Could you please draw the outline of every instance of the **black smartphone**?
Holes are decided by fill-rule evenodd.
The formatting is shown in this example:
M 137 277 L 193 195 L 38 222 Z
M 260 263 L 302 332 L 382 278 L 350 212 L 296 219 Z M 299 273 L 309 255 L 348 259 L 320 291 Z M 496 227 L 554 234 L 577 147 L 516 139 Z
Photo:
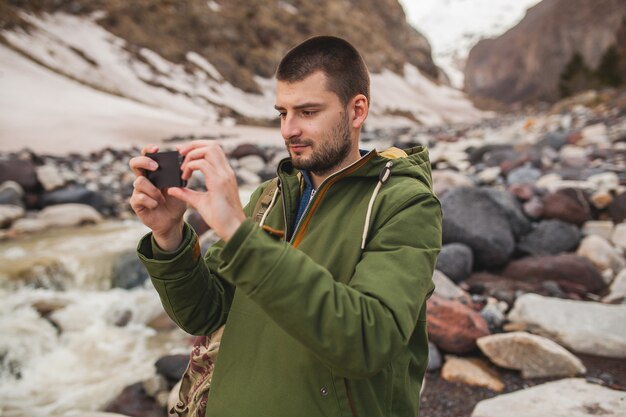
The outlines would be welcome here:
M 146 171 L 145 175 L 152 184 L 161 189 L 172 187 L 185 187 L 187 183 L 181 177 L 182 173 L 181 166 L 183 159 L 182 155 L 177 151 L 163 151 L 165 152 L 147 153 L 146 156 L 157 162 L 159 166 L 156 171 Z

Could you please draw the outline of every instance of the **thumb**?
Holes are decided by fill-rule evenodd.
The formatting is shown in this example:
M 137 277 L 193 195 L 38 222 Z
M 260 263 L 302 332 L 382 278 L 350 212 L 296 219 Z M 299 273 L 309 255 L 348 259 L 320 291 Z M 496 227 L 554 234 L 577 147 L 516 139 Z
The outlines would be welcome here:
M 203 193 L 186 188 L 178 187 L 172 187 L 168 188 L 166 192 L 171 196 L 186 203 L 196 209 Z

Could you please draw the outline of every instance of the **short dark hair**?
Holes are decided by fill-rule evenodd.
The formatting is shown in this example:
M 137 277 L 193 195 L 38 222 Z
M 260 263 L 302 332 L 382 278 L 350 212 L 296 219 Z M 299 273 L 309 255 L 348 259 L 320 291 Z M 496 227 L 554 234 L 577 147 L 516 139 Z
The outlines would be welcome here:
M 356 95 L 363 94 L 370 102 L 370 83 L 368 71 L 365 62 L 355 47 L 345 40 L 337 37 L 329 36 L 318 36 L 310 38 L 296 46 L 287 53 L 281 61 L 276 72 L 276 78 L 280 81 L 293 82 L 300 81 L 317 71 L 321 71 L 327 76 L 327 88 L 338 96 L 344 106 Z

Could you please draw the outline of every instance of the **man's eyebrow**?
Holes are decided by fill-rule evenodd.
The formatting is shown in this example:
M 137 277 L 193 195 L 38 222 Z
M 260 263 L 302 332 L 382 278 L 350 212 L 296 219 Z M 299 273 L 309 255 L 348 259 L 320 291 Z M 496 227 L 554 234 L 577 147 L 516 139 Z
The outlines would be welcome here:
M 304 102 L 306 103 L 299 104 L 293 107 L 294 110 L 301 110 L 307 108 L 319 108 L 323 107 L 323 104 L 318 102 Z M 274 108 L 279 111 L 284 110 L 286 109 L 282 106 L 276 105 L 275 104 Z

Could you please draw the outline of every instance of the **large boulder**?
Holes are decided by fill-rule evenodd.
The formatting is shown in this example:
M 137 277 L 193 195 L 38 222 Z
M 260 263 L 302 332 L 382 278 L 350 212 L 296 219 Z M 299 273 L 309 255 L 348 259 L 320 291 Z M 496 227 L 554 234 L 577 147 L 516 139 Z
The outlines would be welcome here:
M 2 204 L 0 207 L 0 228 L 4 228 L 9 226 L 15 221 L 25 216 L 25 211 L 23 207 L 16 205 L 8 205 Z
M 478 347 L 492 362 L 501 367 L 511 369 L 520 370 L 524 378 L 573 376 L 586 373 L 586 369 L 580 360 L 564 348 L 551 340 L 543 337 L 524 332 L 513 332 L 486 336 L 477 340 Z
M 565 300 L 545 297 L 534 294 L 527 294 L 518 298 L 508 317 L 509 321 L 526 325 L 535 333 L 549 338 L 573 351 L 599 356 L 618 358 L 626 358 L 626 305 L 612 305 L 593 302 Z
M 608 303 L 624 303 L 626 300 L 626 268 L 617 275 L 611 284 L 609 292 L 602 300 L 603 302 Z
M 440 297 L 434 295 L 427 301 L 428 321 L 428 335 L 430 340 L 443 350 L 453 353 L 466 353 L 476 348 L 476 340 L 480 337 L 488 335 L 489 331 L 487 323 L 483 317 L 477 312 L 458 301 L 446 300 Z
M 626 220 L 626 192 L 622 192 L 622 193 L 615 197 L 609 205 L 607 209 L 610 216 L 615 223 L 620 223 Z
M 488 268 L 494 268 L 505 264 L 514 250 L 515 243 L 509 222 L 499 205 L 494 202 L 487 191 L 477 188 L 462 187 L 449 190 L 441 199 L 443 215 L 443 243 L 462 243 L 472 248 L 477 266 Z
M 13 181 L 19 184 L 24 190 L 35 190 L 39 185 L 36 173 L 35 165 L 31 159 L 25 158 L 15 158 L 17 159 L 0 160 L 0 184 L 6 181 Z
M 44 208 L 38 215 L 38 220 L 44 221 L 46 225 L 50 227 L 65 227 L 97 223 L 102 221 L 102 217 L 92 206 L 81 204 L 60 204 Z
M 580 378 L 568 378 L 535 386 L 499 396 L 479 402 L 472 412 L 471 417 L 564 417 L 617 416 L 623 415 L 624 401 L 624 393 L 620 391 L 606 388 L 594 383 L 590 383 Z
M 523 253 L 535 256 L 550 255 L 555 255 L 564 252 L 568 252 L 576 249 L 581 238 L 581 232 L 577 226 L 557 220 L 544 220 L 539 223 L 531 232 L 521 238 L 517 245 L 517 249 Z
M 515 197 L 511 193 L 493 188 L 484 188 L 487 194 L 497 205 L 499 207 L 509 223 L 512 233 L 516 239 L 526 234 L 531 231 L 532 227 L 531 223 L 525 215 L 522 207 Z
M 61 204 L 67 204 L 71 203 L 90 205 L 101 213 L 106 215 L 113 214 L 115 210 L 115 204 L 110 195 L 106 195 L 101 192 L 92 191 L 82 186 L 70 186 L 49 192 L 43 194 L 40 200 L 41 206 L 44 207 Z
M 0 205 L 15 205 L 19 206 L 24 207 L 24 203 L 23 199 L 24 195 L 24 190 L 17 182 L 13 181 L 4 181 L 0 186 Z
M 453 281 L 457 283 L 466 279 L 471 274 L 473 266 L 473 254 L 471 248 L 465 244 L 457 243 L 452 243 L 443 246 L 438 256 L 437 261 L 436 268 L 441 271 Z
M 586 258 L 572 254 L 563 254 L 555 256 L 542 256 L 521 258 L 508 264 L 501 274 L 507 277 L 527 282 L 536 282 L 555 281 L 563 288 L 580 294 L 584 294 L 588 292 L 596 292 L 606 287 L 606 283 L 603 277 L 594 265 Z

